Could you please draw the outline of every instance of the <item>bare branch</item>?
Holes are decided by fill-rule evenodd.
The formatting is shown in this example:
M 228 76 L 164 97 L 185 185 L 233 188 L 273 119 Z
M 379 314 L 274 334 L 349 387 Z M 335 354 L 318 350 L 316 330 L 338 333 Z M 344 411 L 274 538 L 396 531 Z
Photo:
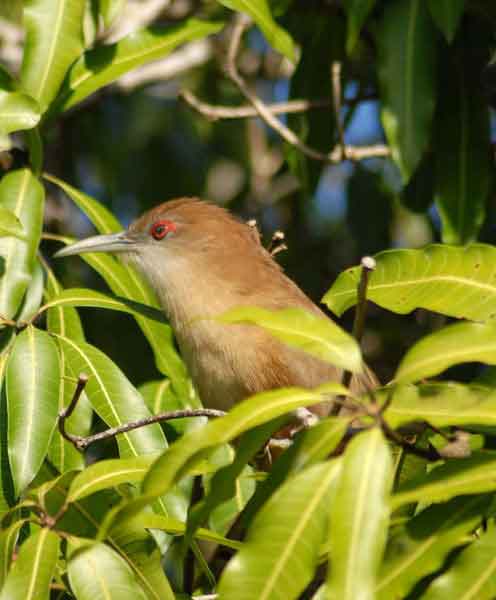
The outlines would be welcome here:
M 147 417 L 112 428 L 87 437 L 71 434 L 65 430 L 65 420 L 70 417 L 75 409 L 83 391 L 88 381 L 88 376 L 84 374 L 80 374 L 78 378 L 77 385 L 72 399 L 67 408 L 62 411 L 59 415 L 58 425 L 60 433 L 65 439 L 71 443 L 80 451 L 82 451 L 95 442 L 105 440 L 126 432 L 156 423 L 182 418 L 201 417 L 221 417 L 227 414 L 223 411 L 212 409 L 185 409 L 165 412 Z
M 339 163 L 342 159 L 342 149 L 339 145 L 329 153 L 325 154 L 312 148 L 306 144 L 290 129 L 285 125 L 272 113 L 270 109 L 249 87 L 238 71 L 236 61 L 242 37 L 247 28 L 251 23 L 250 19 L 241 14 L 236 16 L 230 41 L 225 69 L 226 73 L 243 95 L 255 109 L 260 117 L 271 127 L 287 142 L 298 149 L 307 156 L 313 159 L 329 163 Z M 360 160 L 364 158 L 384 156 L 389 156 L 390 151 L 387 146 L 380 144 L 372 146 L 356 148 L 349 146 L 345 147 L 347 159 L 354 160 Z
M 346 149 L 343 124 L 341 118 L 342 97 L 341 80 L 341 70 L 342 66 L 339 61 L 333 61 L 331 68 L 331 75 L 333 94 L 333 101 L 335 116 L 336 127 L 338 132 L 338 137 L 339 143 L 338 147 L 341 151 L 341 158 L 346 158 Z

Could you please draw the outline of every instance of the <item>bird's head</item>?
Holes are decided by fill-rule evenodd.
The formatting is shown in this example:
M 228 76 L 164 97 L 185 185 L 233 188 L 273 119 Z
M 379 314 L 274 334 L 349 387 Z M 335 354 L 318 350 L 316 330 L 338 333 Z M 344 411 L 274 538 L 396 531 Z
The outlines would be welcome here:
M 145 277 L 154 289 L 167 313 L 195 301 L 202 302 L 212 309 L 223 309 L 247 299 L 263 281 L 268 281 L 279 268 L 260 243 L 257 232 L 222 208 L 199 199 L 183 198 L 166 202 L 145 213 L 122 232 L 95 236 L 74 243 L 57 252 L 55 256 L 62 257 L 92 252 L 107 252 L 117 254 L 137 268 Z

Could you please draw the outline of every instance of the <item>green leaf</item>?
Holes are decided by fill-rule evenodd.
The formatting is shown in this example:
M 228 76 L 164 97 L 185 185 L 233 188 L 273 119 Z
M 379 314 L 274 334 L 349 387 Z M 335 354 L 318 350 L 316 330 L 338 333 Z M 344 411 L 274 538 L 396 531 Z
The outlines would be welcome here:
M 324 361 L 353 372 L 360 372 L 362 368 L 362 361 L 359 346 L 354 339 L 331 320 L 323 316 L 317 316 L 312 313 L 299 309 L 294 308 L 271 311 L 254 307 L 238 307 L 230 310 L 222 314 L 217 320 L 226 323 L 237 323 L 259 325 L 283 342 L 291 346 L 302 350 Z
M 0 205 L 0 237 L 6 237 L 10 236 L 17 237 L 23 240 L 24 236 L 24 232 L 23 227 L 21 223 L 15 214 L 10 210 Z
M 265 0 L 217 0 L 223 5 L 231 9 L 248 14 L 260 28 L 270 45 L 284 55 L 291 61 L 295 62 L 295 50 L 293 42 L 289 34 L 276 23 L 271 13 L 269 3 Z
M 38 311 L 43 298 L 44 286 L 44 281 L 43 270 L 38 260 L 36 261 L 34 267 L 31 281 L 25 295 L 23 303 L 17 318 L 18 322 L 28 322 Z
M 157 457 L 154 454 L 125 459 L 112 459 L 100 461 L 90 466 L 85 469 L 75 477 L 71 484 L 67 498 L 67 502 L 72 502 L 104 489 L 117 486 L 123 483 L 137 483 L 141 482 L 150 466 Z
M 71 587 L 78 600 L 109 600 L 114 597 L 120 600 L 147 600 L 147 596 L 141 586 L 137 576 L 128 563 L 118 553 L 108 546 L 102 543 L 71 543 L 68 564 L 68 576 Z
M 21 92 L 8 92 L 0 88 L 0 134 L 6 134 L 21 130 L 31 129 L 37 125 L 41 117 L 38 104 L 33 98 Z
M 410 348 L 402 360 L 395 374 L 394 381 L 398 383 L 405 383 L 414 382 L 435 375 L 456 364 L 468 362 L 480 362 L 492 365 L 496 364 L 496 324 L 490 322 L 482 324 L 466 322 L 453 324 L 426 336 Z M 464 344 L 459 344 L 462 339 Z
M 442 238 L 444 242 L 454 244 L 465 244 L 475 239 L 484 220 L 486 200 L 488 196 L 493 169 L 491 158 L 489 111 L 486 94 L 482 89 L 479 74 L 485 64 L 486 57 L 475 60 L 472 55 L 478 56 L 471 48 L 482 44 L 480 31 L 464 27 L 456 45 L 443 61 L 443 68 L 439 86 L 439 104 L 436 118 L 435 163 L 436 174 L 435 198 L 442 224 Z M 456 5 L 458 0 L 450 0 L 450 5 Z
M 57 560 L 60 540 L 54 532 L 48 529 L 41 529 L 22 544 L 17 558 L 10 572 L 0 595 L 0 600 L 48 600 L 50 596 L 50 591 L 49 587 L 54 573 Z
M 400 487 L 391 499 L 391 505 L 393 510 L 402 505 L 413 502 L 427 502 L 431 503 L 445 501 L 462 494 L 476 494 L 496 490 L 496 452 L 490 451 L 479 451 L 473 453 L 471 457 L 454 460 L 433 469 L 427 474 L 410 480 Z
M 11 211 L 20 222 L 24 231 L 25 239 L 21 240 L 17 238 L 0 238 L 0 254 L 4 260 L 4 273 L 0 279 L 0 314 L 8 318 L 13 318 L 21 304 L 23 296 L 29 284 L 34 267 L 41 232 L 44 207 L 44 190 L 39 182 L 28 169 L 21 169 L 9 173 L 3 177 L 0 183 L 0 206 Z
M 109 427 L 114 427 L 149 416 L 151 415 L 138 392 L 115 364 L 100 351 L 87 343 L 75 342 L 67 337 L 57 336 L 58 341 L 62 348 L 73 376 L 77 377 L 80 373 L 85 373 L 90 377 L 85 391 L 94 409 Z M 156 452 L 166 448 L 166 442 L 159 424 L 155 424 L 122 434 L 116 437 L 119 448 L 121 458 L 128 458 Z
M 101 15 L 104 22 L 105 27 L 109 28 L 112 23 L 119 14 L 124 8 L 126 4 L 126 0 L 99 0 L 99 11 Z
M 464 10 L 465 0 L 428 0 L 428 6 L 434 21 L 449 43 L 453 41 L 457 29 Z
M 188 379 L 185 366 L 174 347 L 172 331 L 169 325 L 137 317 L 137 322 L 153 349 L 156 365 L 159 371 L 171 378 L 174 390 L 183 402 L 190 402 L 196 398 Z M 132 267 L 120 264 L 114 257 L 102 254 L 82 254 L 83 259 L 102 276 L 114 293 L 153 307 L 159 308 L 158 300 L 148 284 L 143 279 Z M 53 176 L 45 175 L 46 179 L 62 188 L 88 217 L 101 234 L 110 233 L 122 230 L 122 227 L 115 217 L 102 205 L 97 201 Z
M 466 541 L 466 537 L 479 525 L 491 500 L 491 495 L 469 497 L 458 497 L 447 503 L 433 505 L 422 511 L 402 526 L 395 529 L 389 540 L 376 589 L 376 595 L 379 600 L 387 600 L 393 598 L 405 598 L 414 584 L 425 576 L 438 570 L 443 564 L 445 558 L 452 550 Z
M 9 527 L 2 530 L 0 534 L 0 589 L 2 588 L 5 582 L 13 560 L 15 547 L 18 541 L 19 534 L 20 530 L 24 525 L 28 519 L 21 519 L 13 522 Z
M 387 139 L 391 147 L 393 158 L 400 168 L 405 182 L 410 178 L 420 161 L 429 141 L 436 97 L 435 77 L 436 73 L 436 33 L 423 0 L 405 0 L 400 2 L 393 2 L 386 7 L 377 36 L 379 55 L 379 77 L 383 104 L 381 116 Z
M 393 461 L 388 445 L 380 429 L 375 428 L 354 437 L 348 446 L 343 457 L 342 473 L 338 483 L 330 510 L 330 560 L 331 564 L 328 580 L 328 597 L 343 600 L 354 600 L 358 598 L 373 598 L 377 574 L 386 542 L 389 517 L 388 499 L 393 477 Z
M 47 310 L 47 328 L 49 332 L 71 338 L 75 342 L 84 342 L 85 338 L 77 310 L 71 307 L 57 306 Z M 59 431 L 55 431 L 50 444 L 48 455 L 50 462 L 62 473 L 75 469 L 81 469 L 84 465 L 84 457 L 72 444 L 63 438 Z M 66 431 L 72 434 L 85 436 L 90 432 L 93 410 L 84 391 L 73 413 L 65 422 Z M 58 411 L 63 410 L 69 403 L 74 393 L 76 383 L 73 378 L 63 351 L 61 351 L 60 356 L 61 371 L 64 377 L 60 381 Z M 46 297 L 49 301 L 63 290 L 61 286 L 45 262 L 44 267 L 47 274 Z
M 16 494 L 18 496 L 32 480 L 38 471 L 47 452 L 50 439 L 56 424 L 60 375 L 59 357 L 56 346 L 51 338 L 47 333 L 29 325 L 16 339 L 7 364 L 6 381 L 8 420 L 9 457 Z
M 492 271 L 496 260 L 496 247 L 484 244 L 474 244 L 464 247 L 452 247 L 445 245 L 434 244 L 418 250 L 387 250 L 376 255 L 377 268 L 370 276 L 367 291 L 367 298 L 382 307 L 400 314 L 406 314 L 417 308 L 423 308 L 450 316 L 478 321 L 483 321 L 496 316 L 496 277 Z M 360 277 L 361 267 L 354 267 L 341 273 L 322 300 L 338 316 L 357 302 L 357 287 Z
M 330 462 L 316 465 L 305 470 L 289 479 L 273 494 L 254 519 L 242 548 L 228 564 L 224 570 L 218 588 L 220 599 L 225 600 L 241 600 L 283 598 L 288 599 L 297 598 L 311 580 L 318 561 L 319 549 L 326 537 L 328 515 L 327 510 L 332 489 L 339 477 L 342 465 L 339 459 Z
M 487 387 L 475 385 L 465 385 L 458 383 L 434 383 L 417 386 L 409 385 L 399 386 L 393 393 L 392 400 L 385 413 L 386 420 L 392 427 L 396 427 L 417 421 L 426 421 L 436 427 L 474 425 L 496 426 L 496 392 Z M 383 402 L 390 392 L 387 388 L 378 394 L 378 401 Z
M 491 600 L 495 597 L 496 589 L 496 563 L 495 559 L 496 547 L 496 531 L 493 526 L 489 531 L 483 534 L 459 554 L 458 554 L 448 570 L 434 581 L 423 595 L 422 598 L 426 600 L 444 600 L 448 598 L 457 598 L 457 600 Z
M 134 315 L 140 315 L 159 322 L 164 322 L 165 318 L 162 312 L 154 308 L 125 298 L 121 298 L 107 294 L 88 289 L 80 288 L 70 288 L 62 291 L 41 308 L 39 313 L 57 306 L 88 307 L 101 308 L 119 311 Z
M 210 422 L 203 428 L 190 432 L 178 440 L 152 465 L 143 483 L 144 493 L 142 497 L 118 507 L 108 520 L 107 528 L 119 519 L 127 519 L 159 496 L 167 492 L 207 450 L 232 441 L 246 431 L 280 417 L 298 408 L 322 402 L 322 395 L 316 391 L 305 390 L 297 388 L 286 388 L 258 394 L 239 403 L 224 417 Z M 326 385 L 326 393 L 341 394 L 347 390 L 337 383 Z
M 351 53 L 359 37 L 362 28 L 368 16 L 372 10 L 375 4 L 375 0 L 345 0 L 344 7 L 347 13 L 348 19 L 347 53 Z
M 88 51 L 78 60 L 70 71 L 65 85 L 61 93 L 61 101 L 57 106 L 57 110 L 64 110 L 80 102 L 92 93 L 116 80 L 125 73 L 146 63 L 165 57 L 181 44 L 216 33 L 223 27 L 223 23 L 216 23 L 191 19 L 171 27 L 165 28 L 153 27 L 135 32 L 116 43 L 111 45 L 101 46 Z
M 82 25 L 85 4 L 85 0 L 28 0 L 24 5 L 24 21 L 26 32 L 26 40 L 21 75 L 21 84 L 23 89 L 39 102 L 42 112 L 46 110 L 57 93 L 69 67 L 83 50 Z

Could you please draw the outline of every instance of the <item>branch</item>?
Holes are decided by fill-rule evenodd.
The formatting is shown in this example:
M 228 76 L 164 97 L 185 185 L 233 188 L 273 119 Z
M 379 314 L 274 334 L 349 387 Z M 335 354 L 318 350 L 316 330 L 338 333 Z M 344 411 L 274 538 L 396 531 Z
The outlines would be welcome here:
M 270 109 L 249 87 L 237 69 L 236 61 L 242 37 L 252 20 L 242 14 L 238 14 L 235 19 L 229 46 L 225 70 L 227 75 L 253 107 L 259 116 L 287 142 L 298 149 L 307 156 L 313 159 L 333 164 L 341 162 L 343 151 L 339 145 L 327 154 L 318 151 L 305 144 L 294 132 L 286 126 L 272 113 Z M 362 147 L 345 146 L 346 158 L 352 160 L 360 160 L 364 158 L 390 156 L 390 151 L 387 146 L 380 144 L 374 146 Z
M 65 420 L 72 414 L 75 409 L 83 391 L 88 381 L 88 376 L 84 374 L 79 374 L 77 385 L 72 399 L 67 408 L 62 411 L 59 415 L 58 427 L 61 434 L 65 439 L 71 443 L 80 451 L 82 451 L 95 442 L 112 438 L 120 434 L 152 424 L 175 419 L 197 417 L 221 417 L 227 414 L 223 411 L 203 408 L 201 409 L 185 409 L 165 412 L 147 417 L 115 427 L 106 430 L 90 436 L 85 437 L 71 434 L 65 430 Z

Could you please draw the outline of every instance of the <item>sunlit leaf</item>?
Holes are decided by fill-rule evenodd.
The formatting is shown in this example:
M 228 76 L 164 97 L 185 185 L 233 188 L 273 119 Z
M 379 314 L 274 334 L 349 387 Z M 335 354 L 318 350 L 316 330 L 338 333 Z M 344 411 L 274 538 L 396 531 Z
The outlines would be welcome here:
M 56 346 L 51 338 L 47 333 L 29 325 L 16 339 L 7 364 L 6 379 L 8 421 L 9 459 L 17 496 L 28 485 L 36 474 L 46 454 L 52 433 L 56 424 L 60 375 L 59 357 Z
M 441 427 L 455 425 L 475 425 L 496 426 L 496 391 L 481 385 L 466 385 L 458 383 L 433 383 L 418 386 L 410 385 L 403 385 L 394 390 L 383 389 L 377 396 L 378 401 L 383 403 L 392 392 L 391 402 L 385 412 L 386 421 L 392 426 L 396 427 L 417 421 L 426 421 L 436 427 Z
M 154 454 L 125 459 L 112 459 L 100 461 L 88 467 L 75 477 L 71 484 L 67 498 L 67 502 L 72 502 L 106 488 L 118 486 L 123 483 L 139 483 L 144 477 L 149 467 L 156 458 Z
M 330 568 L 328 576 L 328 598 L 343 600 L 354 600 L 359 597 L 373 598 L 377 575 L 386 543 L 389 514 L 388 497 L 392 485 L 393 463 L 390 449 L 380 429 L 376 428 L 355 436 L 348 446 L 343 457 L 342 471 L 330 509 L 329 539 L 330 547 Z
M 440 29 L 448 42 L 452 42 L 456 32 L 465 7 L 465 0 L 428 0 L 428 6 L 434 21 L 439 29 Z
M 319 548 L 326 538 L 328 514 L 326 509 L 329 503 L 331 491 L 341 471 L 341 461 L 333 461 L 310 467 L 286 481 L 273 495 L 258 513 L 248 531 L 243 547 L 228 564 L 223 573 L 218 588 L 220 599 L 229 600 L 287 598 L 297 598 L 312 578 L 317 563 Z
M 423 595 L 424 600 L 444 600 L 448 598 L 457 598 L 457 600 L 492 600 L 496 593 L 496 563 L 495 559 L 496 547 L 496 531 L 493 527 L 456 556 L 449 570 L 433 581 Z
M 406 314 L 417 308 L 423 308 L 450 316 L 478 321 L 484 321 L 496 315 L 496 247 L 484 244 L 474 244 L 464 247 L 457 247 L 434 244 L 418 250 L 387 250 L 376 255 L 377 268 L 370 276 L 367 292 L 368 299 L 382 307 L 397 313 Z M 340 274 L 329 291 L 324 296 L 323 301 L 335 314 L 340 315 L 357 302 L 357 287 L 360 277 L 361 267 L 353 267 Z
M 275 22 L 271 13 L 269 1 L 265 0 L 217 0 L 222 4 L 231 9 L 235 10 L 248 14 L 261 29 L 270 45 L 283 54 L 293 62 L 295 59 L 295 50 L 293 42 L 289 34 Z
M 114 20 L 125 7 L 126 3 L 126 0 L 100 0 L 99 5 L 99 10 L 104 22 L 105 27 L 109 27 Z
M 68 563 L 68 575 L 71 587 L 78 600 L 108 600 L 115 597 L 121 600 L 149 600 L 146 595 L 136 575 L 126 561 L 113 549 L 102 543 L 72 543 Z
M 478 323 L 465 322 L 451 325 L 426 336 L 410 348 L 402 360 L 395 375 L 394 380 L 399 383 L 405 383 L 417 381 L 435 375 L 456 364 L 467 362 L 479 362 L 496 365 L 496 324 L 490 322 L 482 324 Z M 460 345 L 460 340 L 464 341 Z
M 431 470 L 428 474 L 412 479 L 401 486 L 391 499 L 391 505 L 393 509 L 407 503 L 416 502 L 438 502 L 445 501 L 462 494 L 476 494 L 496 490 L 496 453 L 492 451 L 479 451 L 474 453 L 468 458 L 462 458 L 448 462 Z
M 17 318 L 19 322 L 27 322 L 32 319 L 39 309 L 42 301 L 44 289 L 44 279 L 43 270 L 38 260 L 36 261 L 33 269 L 31 281 L 25 294 L 24 300 Z
M 23 296 L 30 282 L 41 232 L 44 207 L 44 190 L 39 182 L 28 169 L 21 169 L 7 173 L 0 182 L 0 206 L 11 211 L 20 222 L 26 236 L 23 240 L 11 237 L 7 238 L 0 238 L 0 254 L 4 260 L 4 273 L 0 279 L 0 314 L 9 318 L 14 317 L 21 304 Z
M 48 600 L 50 596 L 50 585 L 58 557 L 59 539 L 56 533 L 48 529 L 41 529 L 22 544 L 17 558 L 10 572 L 0 595 L 0 600 Z
M 37 125 L 41 117 L 36 100 L 21 92 L 7 92 L 0 87 L 0 134 L 6 134 L 21 130 L 31 129 Z
M 26 31 L 26 38 L 21 75 L 21 84 L 23 89 L 39 102 L 43 113 L 56 95 L 69 67 L 83 50 L 82 25 L 85 4 L 85 0 L 28 0 L 24 5 L 24 23 Z
M 400 527 L 394 530 L 389 540 L 376 589 L 377 599 L 405 598 L 415 582 L 440 568 L 449 552 L 466 541 L 466 535 L 472 532 L 480 523 L 483 515 L 491 500 L 490 495 L 455 498 L 448 503 L 430 506 Z
M 10 210 L 2 206 L 0 209 L 0 236 L 3 237 L 11 236 L 23 238 L 24 236 L 24 231 L 22 225 L 16 215 Z
M 61 103 L 56 107 L 60 110 L 64 110 L 78 103 L 89 95 L 119 78 L 123 74 L 146 63 L 165 57 L 181 44 L 216 33 L 223 27 L 223 23 L 216 23 L 191 19 L 170 27 L 165 28 L 153 27 L 133 33 L 113 45 L 104 45 L 88 51 L 79 59 L 70 71 L 68 79 L 61 93 Z
M 426 7 L 424 0 L 405 0 L 400 2 L 393 2 L 386 7 L 377 36 L 377 41 L 379 52 L 379 78 L 381 86 L 382 120 L 387 138 L 392 150 L 393 158 L 400 168 L 405 182 L 410 178 L 420 161 L 429 140 L 435 104 L 436 33 Z
M 255 307 L 242 307 L 232 309 L 222 314 L 219 318 L 220 322 L 228 323 L 251 324 L 260 326 L 285 343 L 291 346 L 302 350 L 322 360 L 354 372 L 360 372 L 362 368 L 362 362 L 360 350 L 356 340 L 348 334 L 331 320 L 323 316 L 317 316 L 301 309 L 293 308 L 271 311 Z

